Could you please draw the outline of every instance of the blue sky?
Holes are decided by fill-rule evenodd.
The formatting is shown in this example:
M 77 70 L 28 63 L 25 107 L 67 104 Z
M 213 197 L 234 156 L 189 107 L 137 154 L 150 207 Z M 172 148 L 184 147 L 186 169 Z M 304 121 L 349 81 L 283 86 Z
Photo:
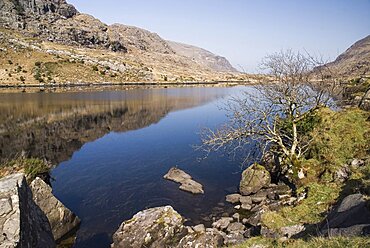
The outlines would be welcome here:
M 305 50 L 317 55 L 322 55 L 328 59 L 334 59 L 356 41 L 370 34 L 370 0 L 237 0 L 103 0 L 66 0 L 74 5 L 80 11 L 94 16 L 109 24 L 118 23 L 140 27 L 159 34 L 163 38 L 170 40 L 196 45 L 228 58 L 231 63 L 238 69 L 242 67 L 248 72 L 258 72 L 258 65 L 261 59 L 267 54 L 289 48 L 297 50 Z

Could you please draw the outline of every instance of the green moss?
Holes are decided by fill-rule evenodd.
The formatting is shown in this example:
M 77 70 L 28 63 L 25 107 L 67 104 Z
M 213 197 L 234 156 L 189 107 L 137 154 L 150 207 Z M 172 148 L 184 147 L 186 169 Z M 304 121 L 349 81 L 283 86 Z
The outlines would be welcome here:
M 282 247 L 289 248 L 309 248 L 313 247 L 320 248 L 342 248 L 346 247 L 357 248 L 370 247 L 370 239 L 366 237 L 357 237 L 347 238 L 343 237 L 327 238 L 312 238 L 308 240 L 304 240 L 300 239 L 296 240 L 289 240 L 285 242 L 278 241 L 278 240 L 260 237 L 249 238 L 245 243 L 232 247 L 234 248 L 247 248 L 259 245 L 268 248 L 278 248 Z
M 279 213 L 274 211 L 271 211 L 264 213 L 261 218 L 261 220 L 264 226 L 265 226 L 272 230 L 278 230 L 282 227 L 293 225 L 290 220 L 288 220 Z
M 334 112 L 326 109 L 325 111 L 321 112 L 322 120 L 320 124 L 312 131 L 313 141 L 309 153 L 309 157 L 322 161 L 325 165 L 331 165 L 336 167 L 346 163 L 350 158 L 366 156 L 366 151 L 370 145 L 370 140 L 366 136 L 370 129 L 370 124 L 366 121 L 369 116 L 369 113 L 356 109 L 351 109 L 338 112 Z
M 330 184 L 320 184 L 315 182 L 309 184 L 305 187 L 301 187 L 298 192 L 304 191 L 308 192 L 307 198 L 303 200 L 296 206 L 290 206 L 284 207 L 277 212 L 267 212 L 262 215 L 262 224 L 267 227 L 274 230 L 279 230 L 281 227 L 304 223 L 305 224 L 312 224 L 320 222 L 323 219 L 329 208 L 336 200 L 339 196 L 340 192 L 340 186 L 334 183 Z

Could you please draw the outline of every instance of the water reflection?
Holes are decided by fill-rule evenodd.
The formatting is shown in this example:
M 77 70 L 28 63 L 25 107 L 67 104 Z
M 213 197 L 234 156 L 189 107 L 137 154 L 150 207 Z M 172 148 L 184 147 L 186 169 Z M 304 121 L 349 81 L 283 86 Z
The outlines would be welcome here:
M 195 89 L 186 89 L 140 90 L 75 93 L 21 94 L 0 94 L 0 162 L 19 156 L 22 152 L 31 157 L 45 158 L 55 164 L 69 159 L 74 151 L 78 150 L 83 144 L 97 139 L 112 131 L 119 132 L 138 129 L 157 122 L 171 111 L 187 108 L 205 103 L 223 95 L 222 90 L 209 90 Z

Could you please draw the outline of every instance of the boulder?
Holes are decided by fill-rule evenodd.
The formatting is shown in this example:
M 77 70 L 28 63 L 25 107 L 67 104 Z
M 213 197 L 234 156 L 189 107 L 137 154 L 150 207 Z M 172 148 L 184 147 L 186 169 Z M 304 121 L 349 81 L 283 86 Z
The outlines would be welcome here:
M 56 247 L 52 232 L 47 217 L 35 203 L 32 198 L 32 193 L 25 179 L 24 174 L 19 173 L 10 175 L 1 179 L 0 180 L 0 230 L 2 234 L 0 240 L 0 247 L 5 247 L 9 248 L 14 247 L 23 247 L 27 248 L 38 247 L 43 247 L 47 248 L 52 247 Z
M 195 194 L 204 194 L 203 187 L 201 184 L 193 180 L 191 176 L 183 171 L 177 168 L 173 167 L 169 171 L 164 177 L 165 179 L 173 181 L 181 184 L 179 188 L 182 190 Z
M 251 196 L 241 196 L 240 199 L 240 203 L 245 204 L 253 205 L 252 204 L 252 200 Z
M 306 229 L 304 226 L 305 225 L 295 225 L 291 226 L 283 227 L 280 229 L 281 234 L 285 237 L 290 238 L 293 236 L 298 234 L 302 232 Z
M 113 236 L 113 242 L 112 247 L 138 248 L 145 247 L 167 247 L 170 243 L 174 241 L 176 234 L 186 231 L 183 225 L 184 220 L 181 215 L 176 212 L 171 206 L 166 206 L 164 207 L 160 207 L 148 209 L 137 213 L 130 220 L 123 222 Z
M 233 218 L 229 217 L 222 217 L 222 218 L 212 224 L 213 227 L 219 229 L 219 230 L 223 230 L 227 229 L 227 228 L 233 220 Z
M 240 193 L 243 195 L 249 195 L 255 193 L 256 193 L 263 188 L 268 186 L 271 182 L 271 178 L 269 172 L 262 166 L 258 164 L 254 164 L 242 172 L 242 178 L 240 182 Z
M 244 233 L 245 227 L 242 223 L 236 222 L 232 223 L 227 227 L 227 232 L 231 233 L 232 232 L 237 232 Z
M 224 245 L 226 246 L 230 246 L 237 245 L 243 243 L 246 239 L 243 234 L 244 233 L 237 232 L 233 232 L 226 235 L 225 234 L 224 241 Z
M 203 232 L 198 233 L 188 234 L 181 239 L 177 245 L 174 244 L 172 247 L 185 248 L 211 248 L 222 247 L 223 243 L 223 237 L 219 231 L 215 229 L 208 228 L 208 229 L 203 231 Z
M 113 236 L 113 244 L 110 246 L 114 248 L 120 247 L 129 248 L 139 248 L 143 247 L 158 248 L 166 247 L 183 248 L 206 248 L 221 247 L 223 243 L 223 238 L 221 234 L 218 230 L 209 228 L 205 229 L 203 224 L 192 227 L 183 226 L 184 220 L 171 206 L 165 206 L 144 210 L 134 215 L 133 218 L 127 221 L 123 222 Z
M 231 194 L 226 196 L 226 201 L 230 203 L 235 204 L 239 202 L 241 197 L 241 195 L 239 194 Z
M 196 232 L 201 233 L 205 232 L 206 229 L 204 225 L 202 224 L 198 224 L 200 225 L 193 226 L 193 230 Z
M 41 178 L 35 178 L 30 185 L 33 195 L 33 199 L 36 203 L 46 215 L 48 219 L 51 226 L 52 231 L 55 241 L 60 239 L 78 226 L 80 222 L 79 218 L 72 212 L 67 208 L 52 194 L 52 190 L 50 186 L 45 183 Z
M 325 236 L 351 236 L 368 235 L 368 231 L 370 227 L 370 211 L 368 207 L 367 208 L 367 203 L 363 195 L 359 194 L 348 195 L 333 211 L 331 211 L 328 215 L 327 219 L 322 222 L 320 226 L 320 233 Z

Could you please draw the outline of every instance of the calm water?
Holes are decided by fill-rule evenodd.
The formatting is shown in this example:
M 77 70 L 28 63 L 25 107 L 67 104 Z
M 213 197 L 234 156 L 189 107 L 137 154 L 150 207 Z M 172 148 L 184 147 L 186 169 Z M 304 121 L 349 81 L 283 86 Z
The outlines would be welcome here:
M 224 198 L 227 193 L 236 192 L 241 171 L 238 161 L 234 161 L 214 153 L 204 160 L 204 153 L 193 150 L 192 145 L 199 144 L 199 132 L 202 127 L 216 127 L 225 121 L 224 113 L 218 109 L 220 105 L 228 96 L 237 94 L 246 88 L 185 88 L 183 89 L 164 89 L 70 93 L 22 94 L 0 94 L 0 154 L 2 160 L 22 154 L 46 158 L 57 166 L 52 172 L 52 185 L 54 194 L 69 208 L 81 218 L 82 224 L 78 232 L 75 247 L 109 247 L 112 233 L 116 230 L 122 221 L 129 219 L 137 212 L 147 208 L 166 205 L 171 205 L 191 223 L 208 222 L 211 216 L 225 208 Z M 204 186 L 205 194 L 196 196 L 179 190 L 175 183 L 164 180 L 163 175 L 173 166 L 177 166 L 190 174 Z

